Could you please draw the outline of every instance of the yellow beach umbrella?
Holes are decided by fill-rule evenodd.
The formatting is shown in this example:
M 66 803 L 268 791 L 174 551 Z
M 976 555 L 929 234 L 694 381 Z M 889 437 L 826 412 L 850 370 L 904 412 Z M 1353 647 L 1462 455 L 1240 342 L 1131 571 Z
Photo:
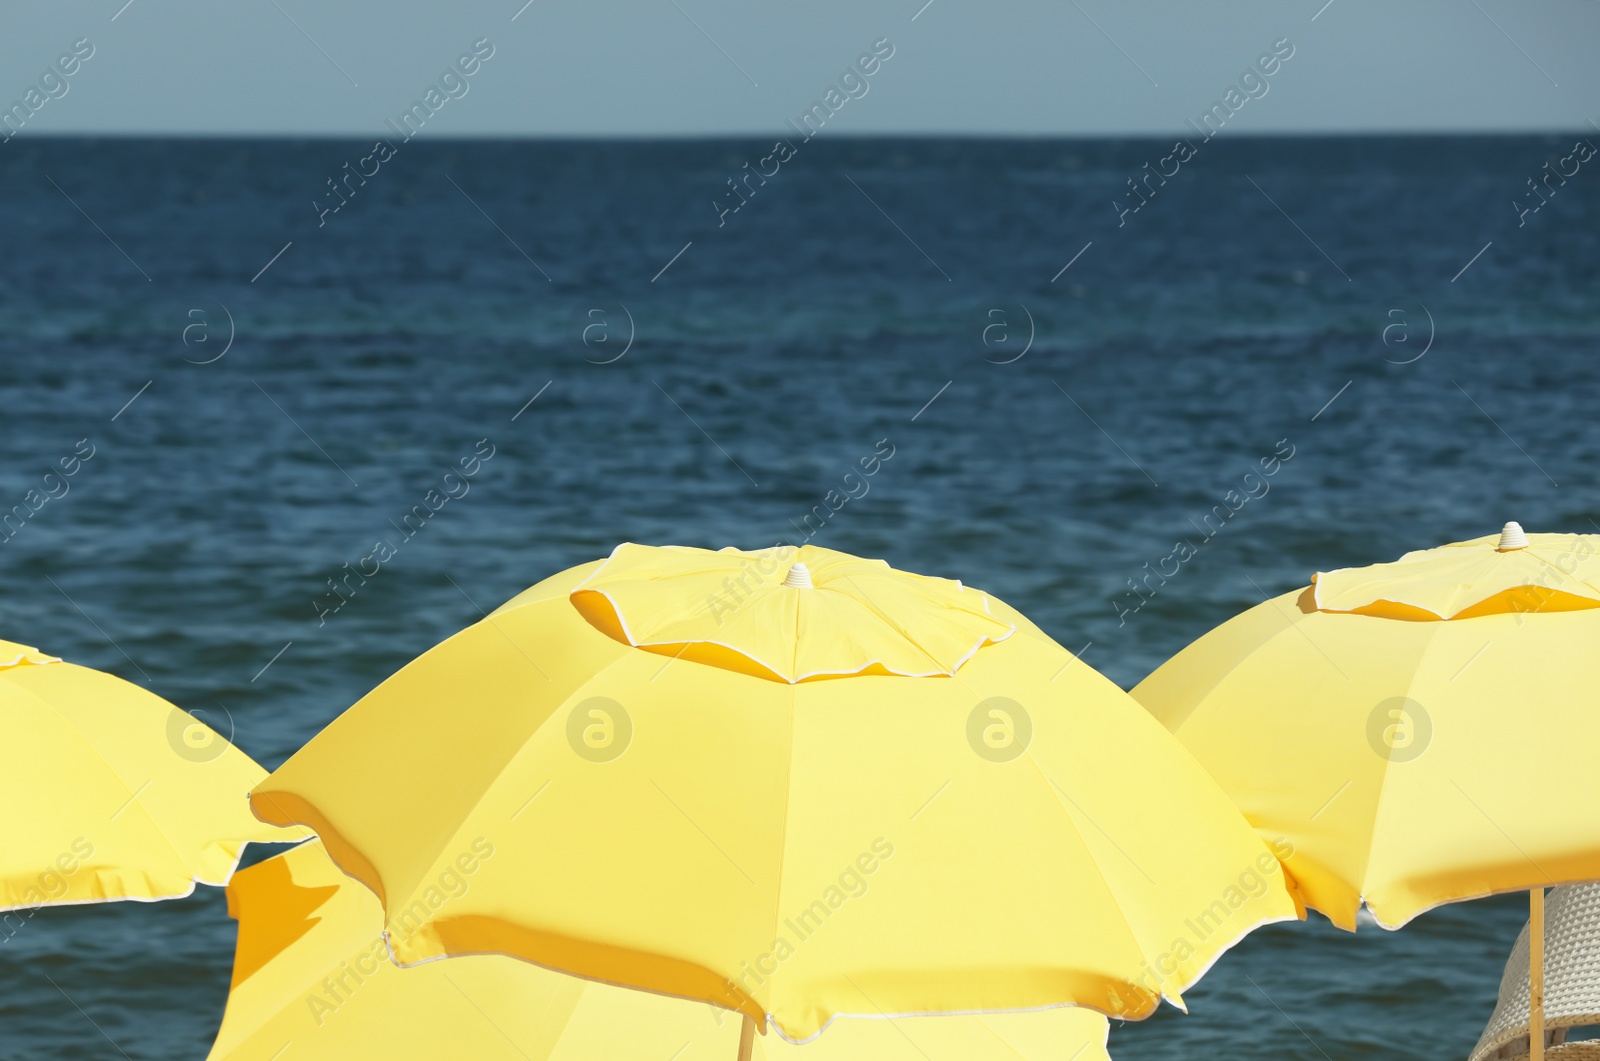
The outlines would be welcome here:
M 1435 905 L 1504 891 L 1532 889 L 1536 943 L 1544 885 L 1600 879 L 1600 773 L 1593 764 L 1600 737 L 1596 690 L 1600 683 L 1600 537 L 1525 533 L 1513 522 L 1500 534 L 1407 554 L 1394 563 L 1319 573 L 1310 587 L 1273 598 L 1212 630 L 1158 669 L 1132 691 L 1211 772 L 1263 836 L 1287 837 L 1293 852 L 1284 865 L 1307 904 L 1351 930 L 1363 900 L 1381 926 L 1395 928 Z
M 683 1061 L 731 1061 L 740 1050 L 742 1020 L 718 1007 L 585 981 L 500 956 L 477 956 L 401 970 L 389 962 L 382 933 L 383 910 L 371 892 L 342 874 L 315 840 L 239 873 L 228 888 L 230 913 L 240 921 L 234 975 L 226 1012 L 208 1061 L 362 1061 L 460 1057 L 483 1061 L 622 1061 L 635 1058 Z M 1102 1015 L 1076 1007 L 1037 1012 L 876 1020 L 840 1019 L 810 1045 L 793 1046 L 774 1036 L 751 1044 L 754 1059 L 785 1061 L 1106 1061 L 1107 1022 Z
M 110 674 L 64 662 L 22 644 L 0 642 L 0 910 L 127 899 L 148 901 L 189 895 L 196 883 L 226 885 L 246 841 L 280 842 L 306 836 L 304 829 L 286 830 L 262 824 L 251 815 L 246 795 L 266 772 L 208 727 L 162 698 Z M 26 913 L 6 914 L 0 940 L 12 933 Z
M 404 667 L 329 726 L 254 792 L 251 805 L 265 821 L 311 824 L 336 861 L 383 900 L 399 962 L 493 951 L 593 979 L 727 1005 L 799 1042 L 837 1016 L 1011 1010 L 1075 1003 L 1126 1017 L 1148 1015 L 1163 994 L 1173 999 L 1253 926 L 1297 915 L 1271 854 L 1195 762 L 1128 696 L 1001 603 L 958 582 L 898 572 L 885 564 L 808 546 L 747 552 L 621 545 L 609 558 L 549 578 Z M 443 882 L 475 866 L 469 890 L 454 898 Z

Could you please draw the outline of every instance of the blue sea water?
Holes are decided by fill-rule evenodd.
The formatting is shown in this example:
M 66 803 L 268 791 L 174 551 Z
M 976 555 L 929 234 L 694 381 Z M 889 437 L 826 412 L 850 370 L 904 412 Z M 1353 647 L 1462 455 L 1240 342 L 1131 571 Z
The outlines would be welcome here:
M 237 140 L 29 140 L 0 146 L 0 511 L 11 509 L 84 439 L 94 456 L 0 548 L 0 634 L 141 683 L 215 723 L 270 769 L 401 664 L 550 572 L 603 555 L 618 541 L 754 547 L 803 538 L 991 590 L 1126 688 L 1207 628 L 1326 567 L 1389 560 L 1407 549 L 1489 533 L 1511 518 L 1534 530 L 1595 530 L 1598 179 L 1585 169 L 1520 218 L 1529 179 L 1570 150 L 1573 137 L 1216 139 L 1133 212 L 1126 182 L 1172 150 L 1156 141 L 816 139 L 732 213 L 727 181 L 771 151 L 767 141 L 410 143 L 332 213 L 326 181 L 372 149 L 366 142 Z M 1226 956 L 1176 1011 L 1111 1032 L 1117 1059 L 1464 1057 L 1487 1016 L 1526 902 L 1512 896 L 1436 910 L 1401 932 L 1339 933 L 1322 920 L 1259 931 Z M 177 902 L 45 910 L 0 947 L 0 1058 L 203 1058 L 225 1001 L 235 932 L 218 890 Z M 485 438 L 494 449 L 466 495 L 450 502 L 336 612 L 327 580 L 339 578 Z M 1266 489 L 1208 534 L 1203 521 L 1263 458 L 1289 453 Z M 883 445 L 893 449 L 864 494 L 832 510 L 845 473 Z M 1128 592 L 1182 538 L 1200 547 L 1154 595 Z

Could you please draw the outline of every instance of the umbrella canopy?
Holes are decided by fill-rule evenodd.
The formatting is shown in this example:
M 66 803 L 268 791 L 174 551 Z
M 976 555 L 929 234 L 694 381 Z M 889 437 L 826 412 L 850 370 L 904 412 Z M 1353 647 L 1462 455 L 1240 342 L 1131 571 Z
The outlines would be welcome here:
M 281 842 L 306 836 L 305 829 L 287 830 L 263 824 L 251 815 L 246 795 L 266 772 L 211 729 L 162 698 L 109 674 L 65 662 L 23 645 L 0 641 L 0 894 L 0 910 L 97 901 L 169 899 L 189 894 L 196 883 L 226 885 L 247 841 Z
M 717 1007 L 586 981 L 500 956 L 477 956 L 401 970 L 389 962 L 381 932 L 384 912 L 371 892 L 343 875 L 315 840 L 239 873 L 228 889 L 230 913 L 240 921 L 232 989 L 210 1061 L 349 1061 L 353 1059 L 469 1057 L 479 1061 L 586 1061 L 641 1058 L 682 1061 L 733 1061 L 740 1049 L 741 1019 Z M 774 1036 L 753 1043 L 753 1058 L 781 1061 L 1107 1061 L 1105 1017 L 1078 1007 L 1036 1012 L 835 1022 L 820 1038 L 801 1048 Z
M 1194 761 L 1127 695 L 1003 604 L 958 582 L 898 572 L 885 564 L 812 547 L 744 552 L 622 545 L 608 558 L 549 578 L 404 667 L 329 726 L 254 792 L 252 806 L 268 822 L 312 824 L 337 862 L 382 898 L 400 962 L 491 951 L 575 974 L 732 1007 L 798 1041 L 816 1034 L 832 1016 L 1011 1010 L 1076 1003 L 1121 1016 L 1141 1016 L 1194 981 L 1220 953 L 1257 924 L 1297 916 L 1272 855 Z M 469 888 L 455 898 L 440 883 L 472 866 Z
M 1594 770 L 1593 749 L 1600 745 L 1600 714 L 1593 703 L 1600 667 L 1594 646 L 1600 637 L 1600 537 L 1579 535 L 1527 534 L 1511 523 L 1502 534 L 1406 554 L 1397 562 L 1317 574 L 1311 586 L 1267 601 L 1210 631 L 1159 668 L 1132 691 L 1203 764 L 1264 836 L 1286 836 L 1293 850 L 1285 865 L 1307 904 L 1352 930 L 1363 899 L 1381 925 L 1395 928 L 1437 904 L 1494 893 L 1600 877 L 1600 771 Z

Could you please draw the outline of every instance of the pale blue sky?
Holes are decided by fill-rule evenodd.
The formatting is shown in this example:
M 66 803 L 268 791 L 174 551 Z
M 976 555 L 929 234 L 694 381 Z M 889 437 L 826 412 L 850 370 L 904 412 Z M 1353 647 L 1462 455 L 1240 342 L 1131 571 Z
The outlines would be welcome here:
M 92 3 L 7 5 L 0 17 L 0 104 L 18 100 L 71 42 L 88 37 L 96 53 L 69 81 L 68 91 L 31 114 L 23 135 L 92 133 L 375 134 L 419 97 L 473 41 L 489 38 L 496 54 L 470 81 L 468 93 L 434 114 L 423 136 L 768 134 L 779 132 L 880 37 L 893 41 L 895 55 L 829 124 L 829 133 L 1167 134 L 1196 118 L 1274 41 L 1289 37 L 1296 54 L 1229 126 L 1230 133 L 1431 130 L 1577 130 L 1600 118 L 1600 4 L 1592 0 L 1333 0 L 1113 2 L 1109 0 L 897 0 L 734 3 L 730 0 L 607 0 L 585 4 L 513 0 L 311 2 L 307 0 L 96 0 Z

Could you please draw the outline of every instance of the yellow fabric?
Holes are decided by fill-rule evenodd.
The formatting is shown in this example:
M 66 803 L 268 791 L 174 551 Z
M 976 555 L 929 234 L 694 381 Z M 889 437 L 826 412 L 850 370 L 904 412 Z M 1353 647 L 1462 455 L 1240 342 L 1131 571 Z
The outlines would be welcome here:
M 815 546 L 779 547 L 751 552 L 624 544 L 572 594 L 575 606 L 604 629 L 614 614 L 625 642 L 672 656 L 738 668 L 788 682 L 869 671 L 915 676 L 953 673 L 982 646 L 1009 637 L 1012 627 L 990 615 L 986 596 L 955 581 L 896 571 L 880 560 L 867 560 Z M 794 589 L 783 585 L 792 564 L 806 564 L 814 589 Z M 731 664 L 715 648 L 724 648 L 744 658 Z
M 19 666 L 38 665 L 60 662 L 59 658 L 40 653 L 36 648 L 0 639 L 0 670 Z
M 736 1061 L 743 1017 L 712 1006 L 586 981 L 500 956 L 473 956 L 401 970 L 388 961 L 381 936 L 383 910 L 370 891 L 341 874 L 316 841 L 240 872 L 229 887 L 230 912 L 240 920 L 233 987 L 209 1061 L 341 1061 L 470 1058 L 474 1061 Z M 1062 1008 L 1033 1013 L 837 1021 L 812 1043 L 797 1047 L 772 1034 L 756 1037 L 754 1058 L 780 1061 L 1106 1061 L 1107 1021 L 1091 1010 Z
M 186 896 L 196 882 L 225 885 L 246 841 L 284 841 L 306 835 L 268 826 L 252 818 L 246 796 L 266 773 L 241 752 L 166 700 L 112 675 L 60 661 L 25 646 L 0 641 L 0 873 L 0 909 L 124 899 L 148 900 Z
M 1594 703 L 1600 612 L 1592 610 L 1491 614 L 1473 618 L 1422 622 L 1314 610 L 1307 590 L 1266 601 L 1205 634 L 1137 685 L 1132 694 L 1163 722 L 1213 775 L 1263 837 L 1286 837 L 1294 850 L 1285 867 L 1307 903 L 1350 930 L 1363 897 L 1380 923 L 1395 928 L 1439 903 L 1536 886 L 1600 878 L 1600 775 L 1593 752 L 1600 746 L 1600 714 Z
M 854 676 L 791 684 L 631 648 L 580 616 L 568 594 L 599 567 L 593 563 L 556 576 L 411 662 L 330 725 L 253 793 L 252 806 L 266 821 L 311 823 L 341 866 L 379 894 L 391 919 L 408 919 L 393 943 L 402 962 L 473 952 L 504 952 L 568 972 L 769 1014 L 793 1040 L 811 1035 L 835 1013 L 1022 1009 L 1071 1002 L 1139 1017 L 1190 985 L 1219 953 L 1256 925 L 1297 915 L 1274 858 L 1199 766 L 1126 694 L 992 597 L 991 611 L 1017 632 L 980 650 L 952 677 Z M 467 894 L 447 899 L 439 881 L 464 854 L 480 861 Z M 834 644 L 843 634 L 818 623 L 803 634 Z
M 1596 547 L 1596 536 L 1567 534 L 1529 534 L 1527 548 L 1498 552 L 1499 534 L 1408 553 L 1395 562 L 1318 573 L 1313 580 L 1316 605 L 1323 611 L 1364 612 L 1389 617 L 1429 621 L 1511 612 L 1543 612 L 1600 607 L 1600 551 Z

